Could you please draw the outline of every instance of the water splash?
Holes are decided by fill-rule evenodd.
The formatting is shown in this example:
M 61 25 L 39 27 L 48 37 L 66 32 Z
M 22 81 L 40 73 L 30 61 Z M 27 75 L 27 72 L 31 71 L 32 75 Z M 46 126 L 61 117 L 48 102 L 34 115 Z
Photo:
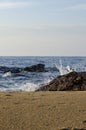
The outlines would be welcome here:
M 12 75 L 10 71 L 5 73 L 1 76 L 4 77 L 11 77 L 11 75 Z
M 73 71 L 73 68 L 72 70 L 68 64 L 65 68 L 63 65 L 61 60 L 59 61 L 59 65 L 58 67 L 55 63 L 56 68 L 59 70 L 60 74 L 60 75 L 64 75 L 69 73 Z

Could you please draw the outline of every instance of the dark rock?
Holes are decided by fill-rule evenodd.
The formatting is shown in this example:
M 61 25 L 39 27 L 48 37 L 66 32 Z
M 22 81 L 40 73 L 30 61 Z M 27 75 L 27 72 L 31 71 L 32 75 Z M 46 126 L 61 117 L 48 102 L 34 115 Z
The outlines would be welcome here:
M 4 72 L 4 73 L 8 72 L 15 73 L 19 73 L 23 71 L 32 72 L 46 72 L 45 65 L 43 64 L 38 64 L 28 67 L 22 68 L 14 67 L 10 67 L 0 66 L 0 71 Z
M 5 71 L 3 72 L 7 71 L 5 72 L 9 71 L 9 68 L 5 66 L 0 66 L 0 71 Z
M 4 73 L 8 72 L 15 73 L 19 73 L 24 70 L 23 69 L 23 68 L 11 67 L 12 68 L 4 66 L 0 66 L 0 71 L 4 72 Z
M 23 71 L 23 68 L 10 68 L 10 72 L 13 73 L 19 73 Z
M 4 69 L 3 73 L 4 71 L 4 73 L 8 72 L 15 73 L 19 73 L 24 70 L 21 68 L 7 68 L 9 69 Z
M 29 67 L 25 67 L 24 70 L 24 71 L 33 72 L 45 72 L 46 70 L 45 69 L 45 65 L 43 64 L 36 64 L 38 65 L 34 65 Z
M 75 90 L 73 91 L 80 90 L 86 90 L 86 72 L 76 73 L 78 72 L 71 72 L 71 73 L 61 76 L 58 77 L 53 80 L 47 85 L 41 87 L 38 91 L 70 91 Z

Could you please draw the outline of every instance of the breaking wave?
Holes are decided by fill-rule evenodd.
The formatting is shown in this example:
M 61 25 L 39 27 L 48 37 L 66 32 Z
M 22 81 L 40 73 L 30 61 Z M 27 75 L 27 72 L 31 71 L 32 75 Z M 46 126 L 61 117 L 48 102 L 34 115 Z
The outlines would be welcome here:
M 41 87 L 42 86 L 47 84 L 53 79 L 59 75 L 60 75 L 60 72 L 63 72 L 61 73 L 62 75 L 64 71 L 65 73 L 69 71 L 70 73 L 70 69 L 71 69 L 78 72 L 85 71 L 86 71 L 86 57 L 52 57 L 0 57 L 0 91 L 31 91 L 35 91 Z M 34 70 L 34 66 L 33 65 L 40 64 L 38 63 L 43 63 L 45 66 L 44 71 L 40 72 L 31 72 L 25 71 L 29 68 L 27 67 L 32 65 Z M 59 64 L 59 60 L 61 59 L 62 61 L 63 62 Z M 37 69 L 39 68 L 35 66 Z M 27 69 L 24 69 L 25 68 Z

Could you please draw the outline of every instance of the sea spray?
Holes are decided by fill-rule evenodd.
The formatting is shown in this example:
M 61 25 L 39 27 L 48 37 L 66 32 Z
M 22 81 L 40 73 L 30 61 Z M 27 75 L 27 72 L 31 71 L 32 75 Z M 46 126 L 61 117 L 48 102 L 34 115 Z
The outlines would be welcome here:
M 43 85 L 44 85 L 48 84 L 51 80 L 60 75 L 57 68 L 56 69 L 55 63 L 58 66 L 60 66 L 59 61 L 61 58 L 62 62 L 62 66 L 65 67 L 69 66 L 69 67 L 78 72 L 85 71 L 86 71 L 86 57 L 0 57 L 0 62 L 1 66 L 2 64 L 4 65 L 0 67 L 0 91 L 35 91 L 40 87 Z M 18 68 L 22 68 L 33 65 L 40 64 L 42 63 L 45 64 L 45 69 L 48 71 L 42 72 L 27 72 L 23 71 L 16 73 L 7 73 L 9 72 L 9 68 L 11 68 L 11 67 L 15 69 L 18 67 Z M 68 67 L 67 69 L 69 69 Z M 14 72 L 13 70 L 12 72 Z

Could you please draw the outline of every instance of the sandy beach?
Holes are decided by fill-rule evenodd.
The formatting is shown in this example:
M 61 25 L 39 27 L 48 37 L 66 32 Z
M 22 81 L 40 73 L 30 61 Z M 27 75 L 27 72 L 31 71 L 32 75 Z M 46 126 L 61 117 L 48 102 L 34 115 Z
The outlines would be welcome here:
M 74 130 L 75 128 L 78 130 L 80 129 L 85 130 L 86 128 L 86 92 L 84 91 L 71 91 L 69 92 L 32 92 L 34 93 L 28 92 L 0 92 L 0 130 L 59 130 L 63 129 L 70 130 Z

